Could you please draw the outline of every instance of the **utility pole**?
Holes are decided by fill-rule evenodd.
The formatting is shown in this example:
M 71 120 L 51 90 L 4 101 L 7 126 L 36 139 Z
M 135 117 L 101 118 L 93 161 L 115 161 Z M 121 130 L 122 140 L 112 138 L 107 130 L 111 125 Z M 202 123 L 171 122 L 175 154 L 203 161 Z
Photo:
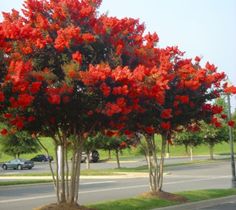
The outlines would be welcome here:
M 231 161 L 232 177 L 232 187 L 235 188 L 236 188 L 236 179 L 235 168 L 234 151 L 234 146 L 233 135 L 232 128 L 231 126 L 227 126 L 229 127 L 229 139 L 230 147 Z M 231 112 L 230 95 L 231 94 L 227 94 L 227 98 L 228 110 L 228 120 L 230 121 L 232 119 Z

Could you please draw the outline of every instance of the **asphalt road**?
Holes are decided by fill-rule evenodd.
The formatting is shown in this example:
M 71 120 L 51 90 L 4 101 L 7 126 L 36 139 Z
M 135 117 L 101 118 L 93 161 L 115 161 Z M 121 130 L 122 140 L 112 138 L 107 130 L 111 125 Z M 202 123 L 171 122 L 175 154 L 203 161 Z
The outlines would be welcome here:
M 170 192 L 200 189 L 219 188 L 228 188 L 231 186 L 230 167 L 230 162 L 228 161 L 211 164 L 200 164 L 188 166 L 175 166 L 168 170 L 168 174 L 164 178 L 164 190 Z M 80 195 L 80 204 L 89 204 L 108 200 L 112 200 L 130 197 L 141 194 L 142 193 L 148 191 L 148 178 L 137 178 L 137 177 L 126 179 L 128 178 L 116 179 L 111 176 L 104 179 L 81 180 Z M 55 194 L 52 186 L 47 184 L 39 184 L 41 185 L 21 186 L 0 187 L 0 210 L 30 210 L 35 207 L 54 202 L 55 200 Z
M 28 169 L 17 171 L 19 170 L 8 170 L 4 171 L 0 166 L 0 177 L 1 175 L 2 174 L 10 174 L 8 175 L 15 174 L 34 173 L 41 173 L 48 172 L 50 171 L 49 166 L 47 162 L 39 163 L 35 162 L 35 166 L 30 170 L 26 170 Z M 90 163 L 91 169 L 103 169 L 116 168 L 117 166 L 116 162 L 114 161 L 112 161 L 104 162 L 101 161 L 97 163 Z M 121 161 L 121 167 L 136 167 L 144 165 L 146 165 L 146 160 L 144 159 L 136 159 L 138 160 L 130 161 Z M 182 163 L 191 162 L 190 158 L 183 157 L 179 157 L 177 158 L 169 158 L 165 159 L 165 165 L 171 164 Z M 193 160 L 206 160 L 210 157 L 206 156 L 198 156 L 193 158 L 195 159 Z M 86 169 L 86 164 L 84 163 L 81 164 L 81 169 Z M 224 156 L 216 156 L 216 158 L 224 158 Z M 52 162 L 52 165 L 54 169 L 55 167 L 55 162 Z M 0 165 L 1 167 L 1 163 Z
M 236 201 L 233 201 L 231 202 L 218 205 L 210 206 L 212 207 L 202 208 L 198 210 L 235 210 L 236 208 Z

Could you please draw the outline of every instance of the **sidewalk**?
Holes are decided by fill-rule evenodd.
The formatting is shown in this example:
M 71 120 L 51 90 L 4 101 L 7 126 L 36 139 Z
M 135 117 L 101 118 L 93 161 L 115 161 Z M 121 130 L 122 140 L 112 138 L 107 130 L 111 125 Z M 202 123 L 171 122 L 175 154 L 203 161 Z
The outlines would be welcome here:
M 226 204 L 228 203 L 235 202 L 236 200 L 236 195 L 232 195 L 234 196 L 230 196 L 219 198 L 213 199 L 201 201 L 188 203 L 184 204 L 176 205 L 168 207 L 158 208 L 152 210 L 200 210 L 205 208 L 210 207 L 221 205 L 222 205 L 223 208 L 220 209 L 224 210 L 226 210 L 225 209 L 222 204 Z M 236 202 L 235 204 L 235 208 L 232 209 L 236 209 Z

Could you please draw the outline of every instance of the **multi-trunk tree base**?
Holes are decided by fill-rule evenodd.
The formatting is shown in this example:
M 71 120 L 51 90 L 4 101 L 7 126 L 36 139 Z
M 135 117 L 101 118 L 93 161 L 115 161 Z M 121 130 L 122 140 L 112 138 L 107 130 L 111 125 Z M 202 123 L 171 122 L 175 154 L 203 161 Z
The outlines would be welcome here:
M 52 203 L 54 204 L 49 204 L 38 208 L 34 208 L 34 210 L 95 210 L 97 209 L 88 208 L 84 206 L 81 206 L 77 204 L 72 205 L 70 204 L 64 203 L 60 204 Z

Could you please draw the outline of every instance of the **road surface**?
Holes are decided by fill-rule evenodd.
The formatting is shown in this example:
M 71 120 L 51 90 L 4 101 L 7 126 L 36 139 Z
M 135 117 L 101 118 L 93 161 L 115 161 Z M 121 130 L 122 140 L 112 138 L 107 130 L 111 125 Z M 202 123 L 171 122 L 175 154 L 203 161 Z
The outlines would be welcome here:
M 168 169 L 168 174 L 164 178 L 164 190 L 170 192 L 176 192 L 180 191 L 201 189 L 218 188 L 228 188 L 231 186 L 230 165 L 229 161 L 222 161 L 224 162 L 209 164 L 201 164 L 186 166 L 176 166 Z M 104 201 L 132 197 L 148 191 L 148 178 L 113 178 L 111 176 L 104 179 L 81 180 L 80 195 L 80 204 L 89 204 Z M 52 185 L 46 184 L 39 184 L 41 185 L 21 186 L 0 187 L 0 210 L 29 210 L 42 205 L 55 202 L 55 194 Z

